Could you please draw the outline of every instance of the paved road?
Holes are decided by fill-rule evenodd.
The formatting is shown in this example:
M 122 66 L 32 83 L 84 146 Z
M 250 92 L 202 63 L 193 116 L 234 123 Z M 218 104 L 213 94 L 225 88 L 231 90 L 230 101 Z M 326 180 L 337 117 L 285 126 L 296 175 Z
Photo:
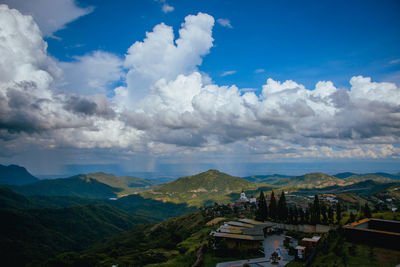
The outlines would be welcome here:
M 279 261 L 279 263 L 278 264 L 274 264 L 270 263 L 269 259 L 263 258 L 255 258 L 257 259 L 244 260 L 228 262 L 219 263 L 215 266 L 218 267 L 239 267 L 244 266 L 242 265 L 246 263 L 248 264 L 252 267 L 266 267 L 277 266 L 281 267 L 284 266 L 290 262 L 286 261 Z
M 265 238 L 263 242 L 264 251 L 265 255 L 265 258 L 260 258 L 245 260 L 226 262 L 218 263 L 215 267 L 239 267 L 244 266 L 242 265 L 246 263 L 253 267 L 261 267 L 280 266 L 284 266 L 295 258 L 292 256 L 288 255 L 288 251 L 284 247 L 283 242 L 285 238 L 285 235 L 270 235 Z M 269 259 L 271 255 L 278 247 L 280 250 L 280 254 L 282 257 L 282 261 L 280 259 L 278 264 L 271 264 Z

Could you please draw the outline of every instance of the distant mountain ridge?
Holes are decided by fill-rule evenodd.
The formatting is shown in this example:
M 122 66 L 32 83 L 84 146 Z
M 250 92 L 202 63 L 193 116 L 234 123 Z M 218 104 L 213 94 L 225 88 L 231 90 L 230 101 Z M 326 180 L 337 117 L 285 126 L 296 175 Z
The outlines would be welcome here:
M 400 175 L 399 173 L 395 174 L 391 174 L 383 172 L 369 173 L 362 174 L 358 174 L 350 172 L 343 172 L 345 173 L 340 173 L 333 175 L 336 177 L 341 179 L 345 179 L 353 176 L 360 177 L 378 177 L 389 178 L 395 180 L 400 180 Z
M 116 197 L 118 192 L 122 191 L 122 189 L 112 187 L 106 184 L 100 182 L 92 178 L 90 178 L 85 175 L 78 175 L 68 178 L 62 178 L 50 180 L 43 180 L 36 183 L 18 186 L 10 186 L 13 190 L 19 193 L 30 196 L 34 195 L 49 196 L 72 196 L 88 198 L 92 199 Z
M 334 175 L 330 175 L 320 172 L 316 172 L 298 176 L 273 175 L 269 175 L 261 176 L 263 175 L 243 177 L 243 179 L 254 182 L 259 183 L 267 183 L 275 186 L 284 187 L 307 188 L 321 188 L 334 185 L 343 186 L 364 181 L 371 180 L 382 183 L 388 183 L 396 181 L 396 175 L 391 175 L 386 173 L 362 174 L 357 174 L 349 172 L 341 173 Z
M 150 188 L 152 186 L 161 184 L 160 182 L 129 176 L 118 177 L 112 174 L 108 174 L 99 172 L 97 173 L 82 174 L 66 178 L 62 178 L 47 180 L 41 180 L 36 183 L 16 186 L 11 186 L 12 189 L 25 195 L 59 196 L 73 196 L 94 199 L 102 199 L 127 195 L 143 191 Z
M 7 166 L 3 165 L 0 164 L 0 184 L 17 185 L 21 185 L 33 183 L 34 183 L 40 180 L 28 172 L 25 168 L 17 165 L 11 165 Z
M 214 203 L 215 202 L 229 202 L 233 200 L 228 196 L 233 193 L 239 193 L 243 190 L 254 190 L 264 185 L 251 182 L 241 178 L 232 176 L 215 170 L 210 170 L 196 175 L 180 178 L 174 181 L 165 184 L 143 193 L 142 196 L 164 201 L 168 201 L 176 203 L 188 203 L 189 206 L 195 206 L 199 207 L 208 202 Z
M 115 188 L 123 189 L 117 195 L 125 195 L 135 193 L 139 191 L 143 191 L 148 188 L 157 185 L 161 185 L 162 183 L 158 181 L 130 176 L 122 176 L 118 177 L 112 174 L 108 174 L 103 172 L 98 172 L 94 173 L 90 173 L 86 174 L 86 177 L 97 180 L 97 181 Z

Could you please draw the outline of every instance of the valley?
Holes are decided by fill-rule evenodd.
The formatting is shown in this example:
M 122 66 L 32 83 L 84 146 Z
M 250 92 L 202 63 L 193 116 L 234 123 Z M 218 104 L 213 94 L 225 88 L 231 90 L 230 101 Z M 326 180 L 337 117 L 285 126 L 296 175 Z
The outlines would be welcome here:
M 191 266 L 198 260 L 199 250 L 203 251 L 201 259 L 203 266 L 214 266 L 219 262 L 260 256 L 250 251 L 213 250 L 217 241 L 208 234 L 216 230 L 224 221 L 242 218 L 260 219 L 260 197 L 262 191 L 266 200 L 269 220 L 297 225 L 307 223 L 320 223 L 337 227 L 364 218 L 366 205 L 370 208 L 376 218 L 400 220 L 400 213 L 397 209 L 400 205 L 400 181 L 396 175 L 380 174 L 347 174 L 329 175 L 322 173 L 311 173 L 300 176 L 270 175 L 263 176 L 235 177 L 217 170 L 212 170 L 164 183 L 157 181 L 129 176 L 118 177 L 112 174 L 100 173 L 79 174 L 74 177 L 45 180 L 18 178 L 23 168 L 12 166 L 12 170 L 18 170 L 18 174 L 9 176 L 10 170 L 0 173 L 1 179 L 6 182 L 0 186 L 0 211 L 2 219 L 0 230 L 0 244 L 3 249 L 2 265 L 13 266 L 90 266 L 94 265 L 105 266 L 176 266 Z M 312 217 L 315 201 L 317 195 L 321 204 L 320 215 Z M 273 191 L 278 211 L 285 211 L 284 215 L 274 215 L 271 206 Z M 341 205 L 341 215 L 337 215 L 337 206 Z M 286 196 L 284 205 L 281 200 L 283 192 Z M 257 203 L 248 202 L 257 197 Z M 215 220 L 216 224 L 208 223 Z

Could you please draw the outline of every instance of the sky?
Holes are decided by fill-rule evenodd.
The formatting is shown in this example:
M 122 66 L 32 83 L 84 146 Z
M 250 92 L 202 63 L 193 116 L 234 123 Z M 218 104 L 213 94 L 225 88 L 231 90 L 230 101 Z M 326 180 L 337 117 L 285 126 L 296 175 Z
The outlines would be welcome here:
M 85 0 L 0 0 L 0 164 L 20 164 L 36 175 L 64 175 L 82 172 L 103 171 L 124 174 L 171 176 L 194 174 L 211 168 L 242 176 L 256 174 L 303 174 L 314 170 L 332 174 L 345 171 L 362 173 L 380 171 L 400 173 L 400 1 L 187 1 L 157 0 L 125 1 Z

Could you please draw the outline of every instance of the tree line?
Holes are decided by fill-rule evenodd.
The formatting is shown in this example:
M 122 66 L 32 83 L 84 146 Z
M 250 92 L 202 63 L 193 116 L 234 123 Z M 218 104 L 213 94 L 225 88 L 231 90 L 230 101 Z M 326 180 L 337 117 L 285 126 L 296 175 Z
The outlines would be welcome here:
M 261 221 L 271 220 L 272 221 L 293 224 L 335 224 L 333 223 L 339 224 L 342 218 L 342 214 L 343 208 L 339 202 L 334 209 L 330 204 L 329 206 L 325 203 L 319 200 L 318 195 L 315 195 L 313 203 L 309 203 L 308 207 L 305 210 L 301 207 L 294 205 L 287 205 L 286 198 L 283 190 L 277 202 L 274 191 L 273 190 L 270 196 L 269 205 L 262 190 L 258 200 L 258 207 L 256 211 L 256 220 Z M 371 212 L 366 202 L 364 209 L 365 217 L 371 217 Z

